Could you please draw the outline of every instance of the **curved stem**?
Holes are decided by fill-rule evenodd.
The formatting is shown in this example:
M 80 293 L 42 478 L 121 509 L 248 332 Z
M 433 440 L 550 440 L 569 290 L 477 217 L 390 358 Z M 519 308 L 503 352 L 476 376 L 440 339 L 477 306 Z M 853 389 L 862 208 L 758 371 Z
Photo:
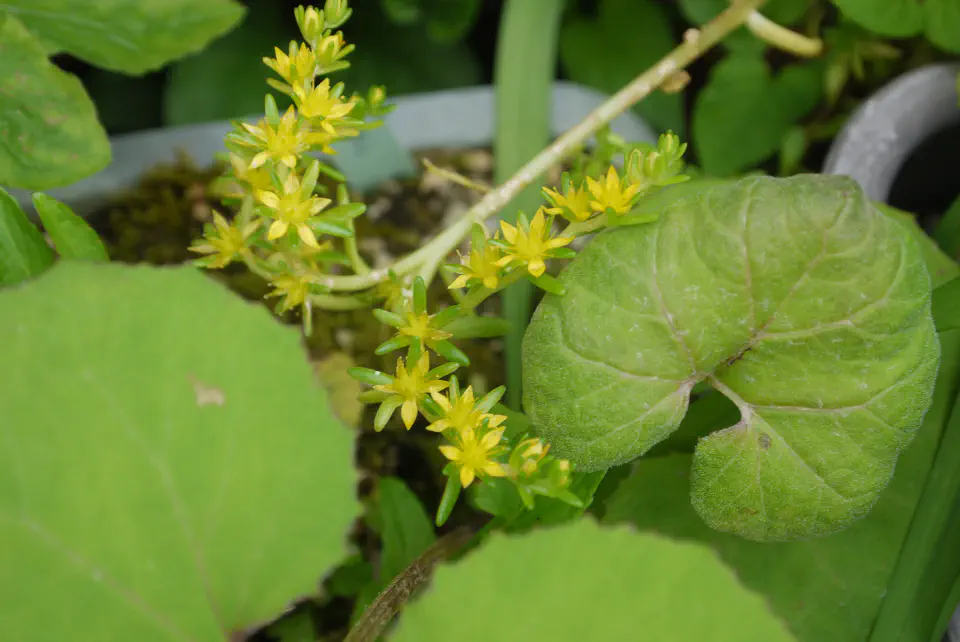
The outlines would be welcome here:
M 338 311 L 346 311 L 372 307 L 372 303 L 367 301 L 362 300 L 354 296 L 342 296 L 322 294 L 311 294 L 307 297 L 313 307 L 329 310 Z
M 436 565 L 460 551 L 472 539 L 474 532 L 470 528 L 462 527 L 440 538 L 414 561 L 389 584 L 367 608 L 345 638 L 343 642 L 374 642 L 415 592 L 429 580 Z
M 823 42 L 819 39 L 813 39 L 786 28 L 770 20 L 758 12 L 753 10 L 747 18 L 746 25 L 753 34 L 762 40 L 778 48 L 802 57 L 816 57 L 823 51 Z
M 355 273 L 363 275 L 369 273 L 371 270 L 360 254 L 358 248 L 354 222 L 351 220 L 348 224 L 350 229 L 355 234 L 344 239 L 344 248 L 353 269 Z
M 445 179 L 469 189 L 483 193 L 490 192 L 493 188 L 488 185 L 475 181 L 452 170 L 439 167 L 427 158 L 423 158 L 422 162 L 428 172 L 433 173 Z
M 735 0 L 732 4 L 692 37 L 687 38 L 670 53 L 599 106 L 582 121 L 561 136 L 521 168 L 506 182 L 489 192 L 458 221 L 435 237 L 427 244 L 397 262 L 391 269 L 400 277 L 418 269 L 428 261 L 430 265 L 439 265 L 443 258 L 450 254 L 467 234 L 474 223 L 480 223 L 498 212 L 528 185 L 579 147 L 586 139 L 627 109 L 656 90 L 665 80 L 701 56 L 734 30 L 744 24 L 755 10 L 764 4 L 767 0 Z M 323 284 L 335 291 L 356 291 L 374 286 L 387 278 L 388 269 L 380 269 L 365 274 L 326 277 Z

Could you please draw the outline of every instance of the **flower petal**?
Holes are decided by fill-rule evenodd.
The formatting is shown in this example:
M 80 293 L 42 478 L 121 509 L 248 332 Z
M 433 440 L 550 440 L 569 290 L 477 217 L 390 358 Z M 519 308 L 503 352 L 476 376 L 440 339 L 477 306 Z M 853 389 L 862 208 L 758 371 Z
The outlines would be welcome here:
M 412 400 L 406 400 L 403 404 L 401 410 L 401 416 L 405 427 L 409 430 L 416 420 L 418 413 L 417 403 Z
M 283 236 L 286 234 L 289 226 L 287 222 L 279 219 L 273 221 L 268 231 L 267 239 L 274 240 Z
M 490 461 L 483 466 L 482 471 L 484 474 L 494 477 L 502 477 L 506 476 L 506 472 L 500 462 Z
M 440 452 L 449 460 L 454 462 L 459 461 L 461 455 L 461 451 L 456 447 L 452 445 L 440 445 L 439 448 Z
M 500 223 L 501 230 L 503 234 L 506 241 L 511 244 L 515 244 L 517 236 L 517 228 L 501 220 Z
M 320 247 L 313 231 L 305 224 L 299 224 L 297 228 L 298 235 L 303 242 L 309 246 L 318 249 Z
M 448 287 L 448 289 L 458 289 L 463 288 L 467 286 L 470 279 L 470 275 L 463 274 L 457 277 Z

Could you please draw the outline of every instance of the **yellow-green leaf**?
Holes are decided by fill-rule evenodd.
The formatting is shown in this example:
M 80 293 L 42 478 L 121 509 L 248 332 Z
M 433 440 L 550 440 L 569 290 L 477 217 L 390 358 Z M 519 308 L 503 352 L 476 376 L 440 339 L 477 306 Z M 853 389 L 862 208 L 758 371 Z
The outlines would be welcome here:
M 626 527 L 601 528 L 589 517 L 566 526 L 534 531 L 523 535 L 493 535 L 480 549 L 470 553 L 463 560 L 438 569 L 428 592 L 404 610 L 392 642 L 489 642 L 493 640 L 562 642 L 655 640 L 659 642 L 789 642 L 793 639 L 759 596 L 743 587 L 732 572 L 703 545 L 677 542 L 654 534 L 640 534 Z
M 43 43 L 46 53 L 66 52 L 99 67 L 131 74 L 142 74 L 204 47 L 210 40 L 226 31 L 238 22 L 244 9 L 233 0 L 5 0 L 0 6 L 0 11 L 16 17 Z
M 106 248 L 96 232 L 80 217 L 75 214 L 68 206 L 44 194 L 38 193 L 33 195 L 33 201 L 45 229 L 51 238 L 60 257 L 67 259 L 98 261 L 108 261 L 109 257 Z
M 107 165 L 110 159 L 110 147 L 105 134 L 97 119 L 94 107 L 78 79 L 53 65 L 41 45 L 19 20 L 9 15 L 0 26 L 0 184 L 10 187 L 45 189 L 67 185 L 98 171 Z
M 14 285 L 39 274 L 48 268 L 54 261 L 53 252 L 46 243 L 41 233 L 27 218 L 16 201 L 4 190 L 0 187 L 0 287 Z
M 161 268 L 64 260 L 23 286 L 0 291 L 0 336 L 9 338 L 0 358 L 6 378 L 0 394 L 0 623 L 3 638 L 20 642 L 57 642 L 78 637 L 91 640 L 224 642 L 276 618 L 294 601 L 317 592 L 319 581 L 345 554 L 347 532 L 357 513 L 352 435 L 331 414 L 302 349 L 298 332 L 277 322 L 264 307 L 249 304 L 192 267 Z

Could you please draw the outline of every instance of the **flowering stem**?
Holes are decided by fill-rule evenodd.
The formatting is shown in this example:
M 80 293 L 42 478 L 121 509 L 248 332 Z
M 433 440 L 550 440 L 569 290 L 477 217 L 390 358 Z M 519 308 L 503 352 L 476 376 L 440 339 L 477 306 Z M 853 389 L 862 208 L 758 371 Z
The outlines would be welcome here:
M 520 280 L 527 274 L 527 269 L 524 267 L 512 271 L 502 278 L 495 291 L 484 287 L 478 288 L 461 299 L 459 303 L 462 312 L 473 310 L 484 301 L 491 296 Z
M 718 43 L 728 34 L 744 24 L 755 10 L 764 4 L 767 0 L 734 0 L 732 4 L 691 37 L 687 37 L 678 47 L 599 106 L 582 121 L 558 138 L 501 185 L 488 193 L 458 221 L 440 233 L 425 245 L 397 262 L 391 269 L 400 277 L 419 269 L 421 274 L 434 269 L 451 253 L 468 233 L 474 223 L 480 223 L 497 213 L 533 181 L 582 145 L 587 138 L 637 102 L 648 96 L 677 71 L 686 67 Z M 363 274 L 327 277 L 324 284 L 334 291 L 356 291 L 371 287 L 389 277 L 387 268 Z
M 757 11 L 752 11 L 748 17 L 746 25 L 751 32 L 760 39 L 778 48 L 802 57 L 816 57 L 822 52 L 823 43 L 820 39 L 810 38 L 786 28 L 770 20 Z
M 311 294 L 307 297 L 313 307 L 329 310 L 338 311 L 343 311 L 354 310 L 371 307 L 371 303 L 353 296 L 343 296 L 320 294 Z
M 473 538 L 474 532 L 472 528 L 462 527 L 449 533 L 438 540 L 416 559 L 389 584 L 366 609 L 344 640 L 344 642 L 375 642 L 403 606 L 418 589 L 429 580 L 436 565 L 459 552 Z
M 583 222 L 574 223 L 566 227 L 560 236 L 567 237 L 576 237 L 581 236 L 595 232 L 606 226 L 607 221 L 605 216 L 598 216 Z
M 371 270 L 358 251 L 356 233 L 344 239 L 344 248 L 347 256 L 355 273 L 362 275 L 369 273 Z M 355 232 L 354 222 L 351 220 L 348 224 L 351 231 Z

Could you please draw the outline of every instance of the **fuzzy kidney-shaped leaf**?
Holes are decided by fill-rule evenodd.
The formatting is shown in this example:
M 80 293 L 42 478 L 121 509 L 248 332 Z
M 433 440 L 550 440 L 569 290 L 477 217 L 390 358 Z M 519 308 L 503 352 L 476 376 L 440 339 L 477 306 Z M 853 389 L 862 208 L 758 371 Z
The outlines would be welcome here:
M 738 642 L 790 642 L 794 639 L 758 595 L 743 588 L 736 577 L 706 545 L 677 542 L 653 533 L 640 534 L 627 527 L 601 528 L 589 518 L 568 525 L 520 535 L 493 535 L 487 544 L 458 563 L 438 569 L 428 593 L 405 609 L 392 642 L 487 642 L 491 640 L 545 640 L 561 642 L 632 640 Z
M 835 532 L 868 512 L 890 479 L 899 453 L 909 444 L 930 403 L 940 350 L 930 311 L 930 281 L 915 240 L 907 229 L 872 206 L 854 181 L 843 177 L 801 176 L 786 179 L 754 178 L 689 191 L 668 206 L 658 222 L 604 233 L 591 242 L 561 277 L 568 294 L 544 298 L 524 339 L 524 406 L 536 427 L 559 455 L 570 458 L 581 470 L 597 470 L 632 460 L 671 434 L 684 416 L 693 385 L 705 380 L 737 403 L 741 421 L 699 441 L 692 464 L 692 504 L 709 526 L 757 540 L 787 540 Z
M 333 418 L 293 330 L 278 324 L 265 309 L 247 303 L 192 268 L 135 267 L 64 260 L 26 284 L 0 292 L 0 336 L 7 337 L 0 362 L 6 375 L 0 394 L 0 626 L 4 638 L 21 642 L 53 642 L 72 638 L 105 642 L 216 642 L 244 638 L 243 631 L 277 617 L 295 598 L 316 593 L 319 580 L 344 555 L 346 530 L 357 513 L 351 434 Z

